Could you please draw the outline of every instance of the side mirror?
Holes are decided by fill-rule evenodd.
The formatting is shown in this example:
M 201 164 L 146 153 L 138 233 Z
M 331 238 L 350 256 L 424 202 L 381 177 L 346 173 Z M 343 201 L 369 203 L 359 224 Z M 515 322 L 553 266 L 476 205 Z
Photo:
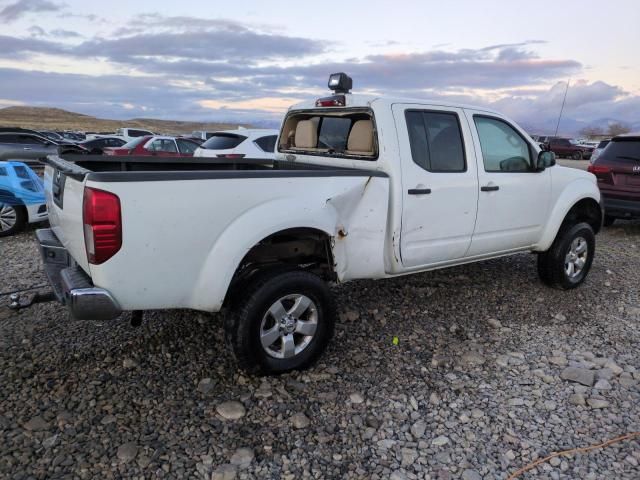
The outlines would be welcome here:
M 542 171 L 547 168 L 554 166 L 556 163 L 556 157 L 554 152 L 550 151 L 541 151 L 538 155 L 536 166 L 538 171 Z

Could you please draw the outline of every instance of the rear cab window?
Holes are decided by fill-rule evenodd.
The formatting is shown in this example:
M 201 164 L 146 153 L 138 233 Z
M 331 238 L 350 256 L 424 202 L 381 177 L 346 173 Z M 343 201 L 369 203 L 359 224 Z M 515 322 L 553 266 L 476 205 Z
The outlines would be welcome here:
M 292 111 L 288 113 L 283 125 L 278 146 L 278 151 L 284 153 L 302 154 L 368 160 L 374 160 L 378 158 L 378 143 L 373 114 L 368 108 L 342 108 L 328 110 L 324 109 Z

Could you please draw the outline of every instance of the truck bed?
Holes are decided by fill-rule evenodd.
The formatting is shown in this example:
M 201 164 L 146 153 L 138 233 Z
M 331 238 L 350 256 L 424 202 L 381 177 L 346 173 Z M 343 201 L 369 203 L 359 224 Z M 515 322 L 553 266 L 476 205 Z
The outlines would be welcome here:
M 307 228 L 336 239 L 332 247 L 339 268 L 335 271 L 339 280 L 358 278 L 379 278 L 385 275 L 384 253 L 389 197 L 389 180 L 384 172 L 370 170 L 261 159 L 244 159 L 237 161 L 227 159 L 88 156 L 51 156 L 46 160 L 45 185 L 51 228 L 71 259 L 88 275 L 95 286 L 108 290 L 124 310 L 138 310 L 172 308 L 191 308 L 207 311 L 218 311 L 234 272 L 248 251 L 270 235 L 292 229 Z M 83 197 L 86 187 L 109 192 L 118 197 L 121 207 L 122 247 L 113 257 L 101 264 L 90 264 L 87 256 L 83 223 Z
M 45 162 L 67 176 L 79 180 L 88 180 L 100 182 L 147 181 L 236 178 L 277 177 L 300 177 L 319 176 L 323 177 L 340 176 L 376 176 L 387 177 L 385 173 L 380 171 L 326 166 L 287 161 L 244 158 L 239 160 L 210 158 L 176 157 L 169 158 L 134 156 L 121 157 L 109 156 L 66 155 L 66 156 L 50 156 Z

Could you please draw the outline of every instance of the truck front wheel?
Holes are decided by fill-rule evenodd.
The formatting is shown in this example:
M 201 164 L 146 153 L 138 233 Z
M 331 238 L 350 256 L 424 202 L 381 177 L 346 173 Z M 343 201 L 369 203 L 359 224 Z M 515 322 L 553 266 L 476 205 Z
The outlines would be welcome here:
M 583 222 L 572 225 L 562 226 L 549 250 L 538 255 L 538 271 L 540 279 L 549 286 L 562 289 L 571 289 L 580 285 L 585 279 L 591 267 L 595 252 L 595 235 L 592 228 L 589 224 Z
M 239 301 L 235 311 L 225 317 L 225 335 L 241 368 L 251 373 L 276 374 L 307 367 L 324 351 L 333 333 L 335 318 L 335 306 L 327 284 L 317 276 L 305 271 L 296 270 L 277 273 L 265 277 L 260 276 L 246 287 L 237 297 Z

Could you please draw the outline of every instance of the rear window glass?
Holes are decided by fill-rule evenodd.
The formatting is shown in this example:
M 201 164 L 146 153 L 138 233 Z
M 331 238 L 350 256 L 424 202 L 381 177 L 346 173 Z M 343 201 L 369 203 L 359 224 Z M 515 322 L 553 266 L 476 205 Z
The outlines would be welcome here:
M 343 117 L 322 117 L 320 121 L 318 143 L 318 148 L 326 148 L 341 151 L 345 150 L 347 146 L 348 137 L 352 122 L 351 119 Z
M 271 153 L 275 151 L 275 147 L 277 136 L 275 135 L 271 135 L 267 136 L 261 137 L 255 140 L 255 142 L 261 150 L 265 152 L 269 152 Z
M 632 138 L 634 139 L 615 140 L 611 141 L 602 152 L 597 161 L 602 159 L 619 160 L 623 160 L 635 162 L 640 162 L 640 138 Z
M 218 133 L 210 137 L 207 141 L 203 143 L 201 147 L 206 149 L 217 150 L 222 150 L 231 149 L 236 147 L 246 139 L 247 137 L 241 135 L 233 134 L 222 134 Z
M 147 139 L 144 137 L 139 137 L 123 145 L 123 148 L 132 149 L 136 147 L 144 141 Z
M 141 130 L 129 129 L 128 134 L 128 136 L 133 137 L 137 137 L 146 136 L 151 134 L 151 132 L 143 130 Z

